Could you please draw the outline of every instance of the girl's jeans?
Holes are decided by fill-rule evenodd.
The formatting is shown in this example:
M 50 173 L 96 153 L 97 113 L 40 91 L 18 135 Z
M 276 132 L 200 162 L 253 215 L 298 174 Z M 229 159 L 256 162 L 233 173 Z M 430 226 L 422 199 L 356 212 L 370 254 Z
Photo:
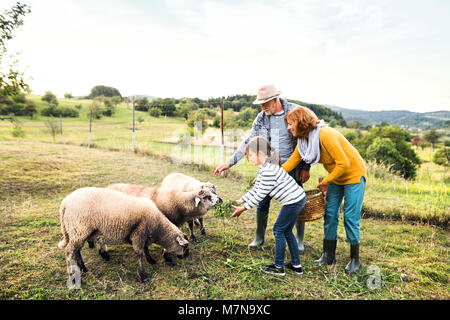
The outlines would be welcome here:
M 364 177 L 362 177 L 359 183 L 344 185 L 338 185 L 333 183 L 329 183 L 326 195 L 326 213 L 324 219 L 324 239 L 329 240 L 336 240 L 339 218 L 339 209 L 343 199 L 344 199 L 344 223 L 347 239 L 351 245 L 360 244 L 360 216 L 364 197 L 366 181 Z
M 300 263 L 299 248 L 295 237 L 292 231 L 299 214 L 303 209 L 306 203 L 306 197 L 295 203 L 283 206 L 273 227 L 273 232 L 275 239 L 275 255 L 274 264 L 278 267 L 284 266 L 286 243 L 287 242 L 291 258 L 291 263 L 294 265 L 299 265 Z

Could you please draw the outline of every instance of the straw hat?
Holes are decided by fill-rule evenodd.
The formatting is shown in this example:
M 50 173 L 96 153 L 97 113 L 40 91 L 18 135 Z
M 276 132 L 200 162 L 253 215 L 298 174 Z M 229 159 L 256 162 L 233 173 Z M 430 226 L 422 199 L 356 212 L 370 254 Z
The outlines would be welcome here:
M 257 93 L 257 97 L 253 104 L 262 104 L 273 99 L 277 97 L 281 94 L 281 91 L 277 91 L 274 85 L 266 85 L 259 88 Z

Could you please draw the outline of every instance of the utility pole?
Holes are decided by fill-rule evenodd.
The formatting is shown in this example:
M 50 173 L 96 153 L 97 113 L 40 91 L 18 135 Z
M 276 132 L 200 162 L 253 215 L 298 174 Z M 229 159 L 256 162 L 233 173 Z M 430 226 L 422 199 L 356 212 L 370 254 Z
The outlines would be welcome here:
M 224 107 L 223 103 L 223 99 L 222 98 L 220 103 L 221 107 L 221 163 L 224 163 L 224 118 L 223 111 Z

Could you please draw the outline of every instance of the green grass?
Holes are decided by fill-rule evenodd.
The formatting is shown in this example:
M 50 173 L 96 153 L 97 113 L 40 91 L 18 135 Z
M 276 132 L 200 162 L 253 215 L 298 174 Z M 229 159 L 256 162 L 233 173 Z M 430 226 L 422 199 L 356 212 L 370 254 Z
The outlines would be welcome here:
M 0 227 L 0 299 L 311 299 L 450 299 L 449 273 L 449 231 L 426 224 L 366 218 L 361 221 L 361 257 L 363 269 L 359 275 L 345 275 L 344 268 L 349 258 L 349 245 L 346 240 L 341 216 L 338 234 L 337 265 L 332 267 L 319 267 L 312 262 L 320 256 L 323 236 L 323 219 L 307 223 L 305 237 L 306 253 L 301 256 L 305 274 L 300 277 L 288 272 L 285 278 L 267 275 L 258 270 L 261 265 L 270 263 L 274 256 L 274 240 L 271 230 L 281 205 L 273 201 L 265 244 L 260 250 L 250 251 L 247 246 L 253 239 L 255 228 L 255 210 L 247 211 L 236 220 L 225 216 L 215 216 L 211 211 L 205 218 L 206 237 L 197 232 L 200 243 L 190 245 L 190 256 L 183 260 L 176 260 L 177 267 L 170 268 L 164 265 L 160 247 L 152 245 L 149 252 L 159 261 L 157 265 L 144 265 L 151 278 L 147 283 L 139 283 L 136 278 L 137 259 L 130 245 L 109 246 L 111 261 L 104 263 L 97 252 L 85 246 L 81 252 L 89 272 L 82 277 L 82 290 L 69 290 L 66 286 L 66 268 L 63 250 L 56 248 L 61 236 L 59 221 L 59 206 L 62 199 L 73 190 L 87 186 L 104 186 L 115 182 L 133 183 L 157 186 L 168 173 L 175 171 L 191 175 L 203 181 L 210 181 L 218 186 L 218 193 L 226 201 L 238 199 L 249 183 L 246 179 L 238 176 L 216 177 L 199 167 L 172 164 L 153 156 L 93 149 L 77 146 L 21 141 L 0 141 L 0 211 L 2 215 Z M 370 276 L 365 270 L 370 266 L 378 266 L 382 281 L 380 289 L 369 289 L 366 283 Z M 183 230 L 188 233 L 186 225 Z

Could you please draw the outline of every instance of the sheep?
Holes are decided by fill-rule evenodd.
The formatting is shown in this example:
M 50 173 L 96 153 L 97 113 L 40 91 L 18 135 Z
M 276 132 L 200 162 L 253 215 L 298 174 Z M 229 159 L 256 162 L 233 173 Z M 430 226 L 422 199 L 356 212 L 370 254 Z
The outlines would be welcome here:
M 138 257 L 138 277 L 141 282 L 149 278 L 143 266 L 142 260 L 144 253 L 148 263 L 155 263 L 154 259 L 149 255 L 148 246 L 152 243 L 159 244 L 169 252 L 176 253 L 180 259 L 188 256 L 188 242 L 186 236 L 172 223 L 165 217 L 150 199 L 133 197 L 118 191 L 92 187 L 84 187 L 76 190 L 64 198 L 60 207 L 60 217 L 61 229 L 64 239 L 58 243 L 58 247 L 65 250 L 65 255 L 68 269 L 69 277 L 73 275 L 72 267 L 76 265 L 84 272 L 88 271 L 83 262 L 80 251 L 87 239 L 95 243 L 102 257 L 106 258 L 107 254 L 104 250 L 106 244 L 131 243 Z
M 190 191 L 194 190 L 198 188 L 205 187 L 209 189 L 214 194 L 216 194 L 216 186 L 209 182 L 201 182 L 195 178 L 179 173 L 175 172 L 170 174 L 164 178 L 161 184 L 161 188 L 171 187 L 178 189 L 182 191 Z M 203 218 L 199 217 L 197 222 L 197 218 L 195 222 L 198 225 L 200 225 L 201 234 L 205 237 L 206 233 L 203 223 Z M 197 242 L 195 235 L 194 236 L 193 219 L 188 222 L 191 234 L 191 239 L 193 242 Z M 219 198 L 219 202 L 223 202 L 221 198 Z
M 120 183 L 107 186 L 107 189 L 117 190 L 133 196 L 150 198 L 158 208 L 171 222 L 180 228 L 186 221 L 191 221 L 195 218 L 204 216 L 210 208 L 212 208 L 222 200 L 218 197 L 207 188 L 203 187 L 189 192 L 185 192 L 172 188 L 152 188 L 139 185 L 127 184 Z M 170 254 L 164 252 L 164 258 L 167 264 L 172 265 Z M 197 241 L 191 230 L 191 238 L 193 242 Z

